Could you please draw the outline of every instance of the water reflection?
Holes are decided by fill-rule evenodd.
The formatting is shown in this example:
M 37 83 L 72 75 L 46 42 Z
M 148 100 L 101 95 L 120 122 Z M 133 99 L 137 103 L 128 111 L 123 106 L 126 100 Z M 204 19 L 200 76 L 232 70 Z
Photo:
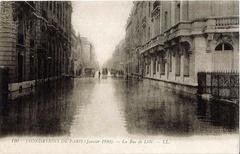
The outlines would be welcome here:
M 37 89 L 36 93 L 30 96 L 18 99 L 13 101 L 9 101 L 4 107 L 0 116 L 1 122 L 0 132 L 1 136 L 14 135 L 59 135 L 69 133 L 69 129 L 71 124 L 72 118 L 74 113 L 72 111 L 73 109 L 71 101 L 68 100 L 71 95 L 73 86 L 72 81 L 63 81 L 59 80 L 59 81 L 42 86 Z
M 146 82 L 142 83 L 136 82 L 127 82 L 126 85 L 121 88 L 115 88 L 119 90 L 118 93 L 124 93 L 121 98 L 127 103 L 124 103 L 125 107 L 125 118 L 127 122 L 127 129 L 129 133 L 134 134 L 157 135 L 155 134 L 174 135 L 201 135 L 212 134 L 233 133 L 238 131 L 238 107 L 227 104 L 216 102 L 205 102 L 201 100 L 196 97 L 178 94 L 174 91 L 170 89 L 162 88 L 158 88 L 151 86 Z M 116 84 L 116 87 L 119 87 L 119 84 Z
M 102 80 L 87 78 L 89 79 L 79 79 L 59 81 L 43 86 L 37 89 L 36 93 L 31 96 L 8 102 L 1 106 L 0 115 L 0 132 L 1 136 L 18 135 L 39 135 L 50 136 L 67 135 L 76 137 L 87 136 L 117 136 L 140 135 L 158 135 L 183 136 L 232 133 L 238 133 L 238 107 L 218 102 L 205 102 L 191 95 L 180 95 L 171 89 L 155 87 L 146 82 L 127 81 L 118 79 L 102 79 Z

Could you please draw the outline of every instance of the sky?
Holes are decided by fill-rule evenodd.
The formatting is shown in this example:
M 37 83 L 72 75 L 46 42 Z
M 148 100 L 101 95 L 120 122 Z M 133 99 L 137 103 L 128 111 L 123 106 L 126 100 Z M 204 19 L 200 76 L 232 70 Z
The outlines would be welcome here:
M 116 45 L 124 38 L 125 34 L 125 27 L 132 5 L 132 1 L 73 1 L 72 3 L 73 7 L 72 22 L 74 30 L 78 33 L 79 32 L 81 36 L 86 37 L 92 42 L 95 48 L 97 59 L 100 65 L 107 61 L 111 57 Z

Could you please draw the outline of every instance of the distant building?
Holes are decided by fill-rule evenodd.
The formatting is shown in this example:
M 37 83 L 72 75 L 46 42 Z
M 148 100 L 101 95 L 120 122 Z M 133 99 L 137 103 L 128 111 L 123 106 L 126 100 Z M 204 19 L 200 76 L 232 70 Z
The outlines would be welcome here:
M 71 42 L 72 40 L 71 46 L 72 44 L 71 48 L 72 52 L 71 51 L 72 55 L 71 60 L 73 64 L 73 69 L 72 67 L 73 71 L 72 74 L 73 76 L 78 74 L 78 66 L 80 63 L 79 61 L 81 60 L 79 59 L 81 50 L 77 50 L 80 48 L 78 48 L 80 44 L 79 42 L 80 42 L 73 28 L 72 27 Z
M 81 45 L 82 52 L 81 53 L 81 59 L 83 64 L 82 67 L 83 67 L 82 70 L 82 74 L 84 75 L 86 71 L 86 69 L 94 69 L 94 70 L 98 68 L 98 64 L 96 58 L 95 48 L 94 47 L 92 43 L 85 37 L 80 37 Z
M 111 69 L 111 72 L 121 74 L 127 74 L 127 57 L 125 40 L 121 40 L 117 46 L 116 46 L 111 58 L 105 65 L 104 67 L 108 67 L 107 68 Z
M 152 79 L 161 81 L 176 85 L 184 85 L 191 88 L 197 87 L 197 73 L 204 71 L 212 72 L 221 71 L 225 72 L 238 71 L 239 55 L 239 1 L 135 1 L 129 18 L 126 25 L 126 53 L 128 54 L 127 63 L 127 69 L 130 75 L 137 75 L 152 80 Z

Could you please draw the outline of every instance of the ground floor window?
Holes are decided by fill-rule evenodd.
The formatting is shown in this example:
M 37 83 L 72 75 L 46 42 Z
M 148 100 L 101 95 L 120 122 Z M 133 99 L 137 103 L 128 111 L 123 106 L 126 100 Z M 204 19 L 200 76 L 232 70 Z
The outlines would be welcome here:
M 153 74 L 156 74 L 156 58 L 153 58 Z
M 233 50 L 233 46 L 231 44 L 227 43 L 219 43 L 215 49 L 215 52 L 212 53 L 212 57 L 213 69 L 215 71 L 229 71 L 236 70 L 237 68 L 233 66 L 236 60 L 238 64 L 238 60 L 235 58 L 239 57 L 234 56 Z
M 35 74 L 34 69 L 34 50 L 31 50 L 30 59 L 30 77 L 29 77 L 31 80 L 34 79 L 34 72 Z
M 21 82 L 23 81 L 23 76 L 24 72 L 23 68 L 24 70 L 23 66 L 24 68 L 24 57 L 22 53 L 20 52 L 22 51 L 18 51 L 18 81 Z
M 164 75 L 165 73 L 165 56 L 166 55 L 162 54 L 160 60 L 161 58 L 161 65 L 160 63 L 161 69 L 161 75 Z
M 184 76 L 189 76 L 190 66 L 190 55 L 187 53 L 185 53 L 184 58 Z
M 175 54 L 177 55 L 175 57 L 176 63 L 176 67 L 174 68 L 176 68 L 175 72 L 176 76 L 180 76 L 181 70 L 181 56 L 179 52 Z
M 169 55 L 169 72 L 172 72 L 172 52 L 170 50 Z
M 146 65 L 146 74 L 149 74 L 149 65 Z

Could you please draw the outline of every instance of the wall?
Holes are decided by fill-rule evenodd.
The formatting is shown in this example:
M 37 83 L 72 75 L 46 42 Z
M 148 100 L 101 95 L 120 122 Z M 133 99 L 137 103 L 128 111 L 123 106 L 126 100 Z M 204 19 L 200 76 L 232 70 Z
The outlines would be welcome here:
M 14 2 L 2 2 L 4 1 L 0 2 L 0 66 L 4 66 L 9 68 L 10 83 L 16 81 L 17 77 L 16 70 L 17 56 L 15 50 L 16 52 L 16 26 L 14 22 L 13 21 L 13 6 L 12 6 Z

